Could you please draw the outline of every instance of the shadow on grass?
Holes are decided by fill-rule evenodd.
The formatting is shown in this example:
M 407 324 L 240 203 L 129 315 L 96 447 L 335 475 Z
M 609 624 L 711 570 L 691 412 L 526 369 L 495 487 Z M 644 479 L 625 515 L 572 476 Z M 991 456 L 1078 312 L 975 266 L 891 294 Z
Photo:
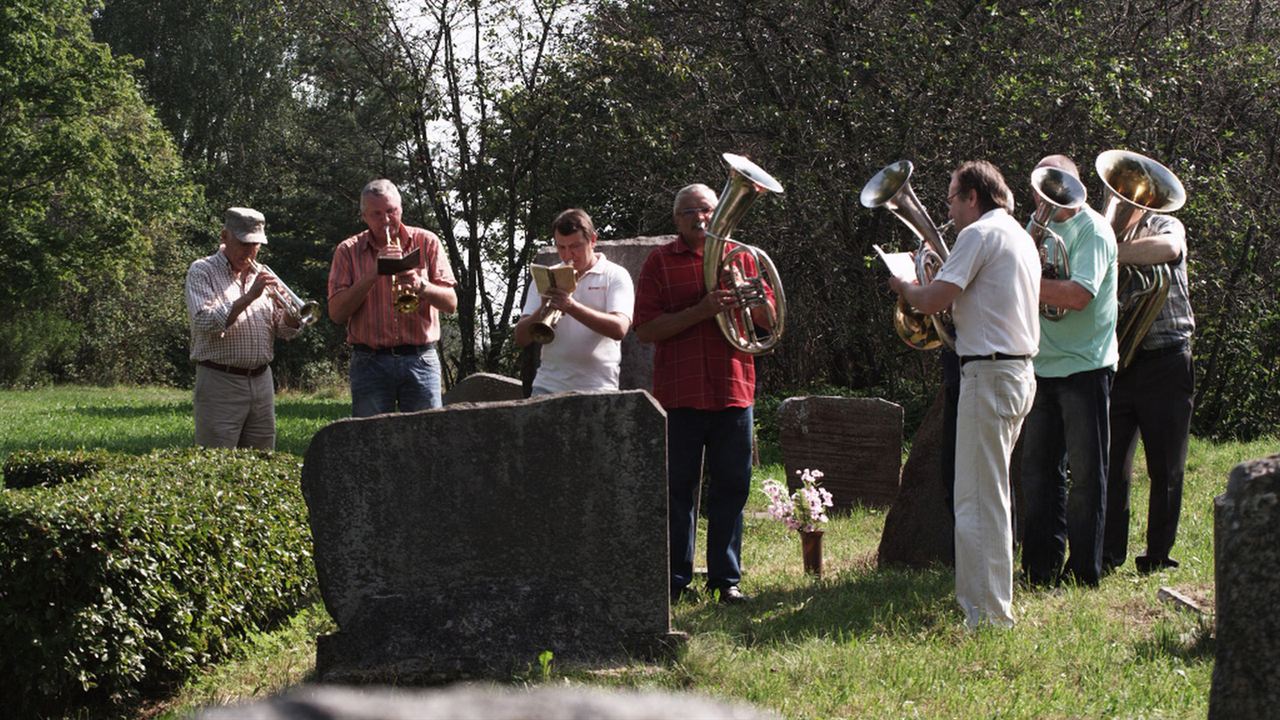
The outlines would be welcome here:
M 729 612 L 709 599 L 679 618 L 680 629 L 694 633 L 722 630 L 740 634 L 747 646 L 784 644 L 805 638 L 826 638 L 838 641 L 875 634 L 911 634 L 954 626 L 958 618 L 954 611 L 954 580 L 950 570 L 942 568 L 919 570 L 887 568 L 858 572 L 849 572 L 802 587 L 779 589 L 761 588 L 739 612 Z
M 1177 658 L 1186 663 L 1190 664 L 1213 661 L 1216 650 L 1216 639 L 1213 632 L 1214 626 L 1212 621 L 1200 620 L 1186 630 L 1186 624 L 1166 621 L 1158 622 L 1153 628 L 1152 636 L 1138 641 L 1134 644 L 1135 656 L 1143 660 L 1152 661 L 1165 657 Z

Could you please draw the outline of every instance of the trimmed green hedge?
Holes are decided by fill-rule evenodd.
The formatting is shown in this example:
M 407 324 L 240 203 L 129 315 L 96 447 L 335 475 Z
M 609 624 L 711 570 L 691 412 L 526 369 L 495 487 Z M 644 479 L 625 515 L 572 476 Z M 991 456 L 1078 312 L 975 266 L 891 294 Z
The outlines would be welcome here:
M 131 461 L 130 457 L 102 450 L 25 450 L 13 452 L 4 460 L 2 486 L 15 489 L 39 486 L 49 486 L 81 479 L 95 474 L 104 469 L 121 466 Z
M 300 462 L 296 456 L 257 451 L 188 449 L 155 452 L 126 467 L 109 469 L 70 484 L 0 492 L 0 696 L 16 716 L 44 715 L 124 703 L 159 685 L 179 681 L 197 667 L 227 654 L 234 640 L 255 628 L 273 623 L 313 599 L 316 585 L 306 508 L 300 490 Z

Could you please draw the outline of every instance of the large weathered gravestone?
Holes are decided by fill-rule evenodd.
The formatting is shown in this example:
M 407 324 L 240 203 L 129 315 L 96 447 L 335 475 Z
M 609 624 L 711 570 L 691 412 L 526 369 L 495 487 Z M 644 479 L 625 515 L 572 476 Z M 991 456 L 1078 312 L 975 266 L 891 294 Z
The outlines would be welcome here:
M 789 483 L 798 487 L 797 472 L 806 468 L 820 470 L 824 473 L 822 485 L 832 493 L 836 508 L 857 505 L 885 506 L 891 504 L 898 492 L 902 442 L 903 411 L 899 405 L 878 399 L 808 396 L 787 398 L 777 410 L 782 453 Z
M 1276 599 L 1280 594 L 1280 454 L 1239 464 L 1230 473 L 1226 492 L 1214 499 L 1216 634 L 1216 654 L 1209 705 L 1209 718 L 1224 720 L 1275 718 L 1280 711 L 1280 613 L 1276 613 Z
M 674 235 L 650 236 L 597 242 L 596 249 L 610 260 L 626 269 L 635 284 L 646 260 L 654 249 L 675 239 Z M 632 328 L 623 339 L 619 381 L 619 387 L 623 390 L 633 389 L 652 390 L 653 357 L 654 349 L 652 344 L 641 343 L 636 337 Z M 524 360 L 526 387 L 532 387 L 533 373 L 537 367 L 536 357 L 528 357 L 536 354 L 539 349 L 535 343 L 526 348 Z M 555 264 L 560 261 L 553 246 L 540 250 L 533 262 L 540 264 Z
M 911 451 L 902 472 L 901 488 L 887 514 L 878 553 L 878 562 L 883 565 L 897 564 L 922 567 L 935 563 L 951 566 L 954 562 L 954 516 L 947 502 L 948 491 L 941 470 L 941 454 L 943 445 L 945 389 L 939 391 L 912 440 Z M 1024 513 L 1020 480 L 1021 436 L 1012 451 L 1010 463 L 1010 478 L 1014 504 L 1014 527 L 1015 547 L 1022 535 Z
M 500 375 L 488 373 L 476 373 L 466 377 L 448 390 L 443 397 L 443 404 L 450 405 L 466 402 L 492 402 L 521 399 L 525 397 L 519 380 Z
M 700 720 L 765 720 L 776 717 L 772 713 L 743 704 L 691 694 L 678 694 L 661 692 L 609 691 L 597 688 L 540 686 L 529 689 L 516 689 L 475 684 L 464 684 L 442 689 L 414 690 L 387 688 L 353 688 L 326 686 L 301 687 L 280 696 L 223 708 L 206 709 L 195 716 L 196 720 L 426 720 L 446 718 L 450 720 L 584 720 L 665 720 L 669 718 L 696 718 Z
M 318 432 L 307 449 L 301 485 L 309 509 L 319 589 L 339 632 L 318 639 L 317 673 L 325 681 L 429 682 L 465 676 L 502 675 L 534 665 L 541 651 L 551 650 L 558 661 L 658 654 L 672 641 L 669 622 L 664 413 L 647 393 L 635 391 L 620 393 L 573 393 L 542 398 L 337 421 Z

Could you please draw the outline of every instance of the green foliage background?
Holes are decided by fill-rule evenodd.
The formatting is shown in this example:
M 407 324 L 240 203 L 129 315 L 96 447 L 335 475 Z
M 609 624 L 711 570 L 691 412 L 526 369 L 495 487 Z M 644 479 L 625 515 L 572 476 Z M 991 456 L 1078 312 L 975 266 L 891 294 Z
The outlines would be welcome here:
M 252 205 L 267 214 L 272 241 L 263 257 L 303 296 L 323 299 L 331 248 L 357 229 L 357 190 L 370 176 L 389 176 L 405 189 L 408 219 L 441 232 L 460 283 L 461 313 L 449 321 L 444 349 L 448 379 L 483 370 L 515 373 L 510 330 L 528 262 L 553 214 L 568 205 L 588 208 L 608 238 L 670 233 L 669 200 L 690 181 L 722 185 L 724 150 L 748 154 L 783 182 L 787 193 L 758 202 L 736 234 L 770 252 L 788 285 L 790 335 L 760 367 L 767 392 L 824 384 L 854 395 L 874 391 L 895 400 L 929 396 L 939 383 L 936 357 L 903 348 L 891 330 L 891 300 L 869 255 L 871 243 L 908 247 L 908 234 L 890 214 L 861 208 L 857 191 L 880 167 L 903 157 L 916 163 L 912 185 L 938 221 L 948 170 L 966 158 L 990 158 L 1003 168 L 1022 209 L 1030 208 L 1028 171 L 1044 153 L 1067 152 L 1081 165 L 1096 208 L 1102 189 L 1090 169 L 1097 153 L 1114 146 L 1138 150 L 1172 167 L 1191 197 L 1179 216 L 1188 227 L 1197 365 L 1197 434 L 1250 437 L 1273 430 L 1280 419 L 1280 304 L 1276 292 L 1280 111 L 1280 5 L 1273 0 L 1086 2 L 1062 0 L 580 2 L 492 0 L 411 5 L 375 0 L 172 0 L 108 0 L 95 9 L 62 0 L 18 0 L 3 9 L 0 85 L 0 271 L 10 281 L 0 292 L 0 381 L 11 386 L 51 381 L 188 383 L 181 273 L 192 258 L 213 251 L 222 207 Z M 341 329 L 326 322 L 278 349 L 277 375 L 286 386 L 313 387 L 340 376 L 346 364 Z

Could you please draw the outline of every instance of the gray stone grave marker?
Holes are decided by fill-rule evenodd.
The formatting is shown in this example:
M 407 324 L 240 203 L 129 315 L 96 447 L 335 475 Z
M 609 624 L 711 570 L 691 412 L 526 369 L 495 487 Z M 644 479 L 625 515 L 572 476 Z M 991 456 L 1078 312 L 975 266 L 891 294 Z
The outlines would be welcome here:
M 879 399 L 807 396 L 789 398 L 780 405 L 777 413 L 783 457 L 789 485 L 798 486 L 797 472 L 806 468 L 820 470 L 825 474 L 821 484 L 832 493 L 836 508 L 857 505 L 888 506 L 898 493 L 902 445 L 903 412 L 901 406 Z
M 443 397 L 443 404 L 448 405 L 466 402 L 492 402 L 522 399 L 524 394 L 519 380 L 500 375 L 488 373 L 476 373 L 466 377 L 447 391 Z
M 572 393 L 541 398 L 336 421 L 316 434 L 306 454 L 301 484 L 309 510 L 321 594 L 339 632 L 318 639 L 317 672 L 322 681 L 432 682 L 471 676 L 508 676 L 513 669 L 527 670 L 546 649 L 559 661 L 660 654 L 680 637 L 671 633 L 669 619 L 665 465 L 665 414 L 646 392 Z

